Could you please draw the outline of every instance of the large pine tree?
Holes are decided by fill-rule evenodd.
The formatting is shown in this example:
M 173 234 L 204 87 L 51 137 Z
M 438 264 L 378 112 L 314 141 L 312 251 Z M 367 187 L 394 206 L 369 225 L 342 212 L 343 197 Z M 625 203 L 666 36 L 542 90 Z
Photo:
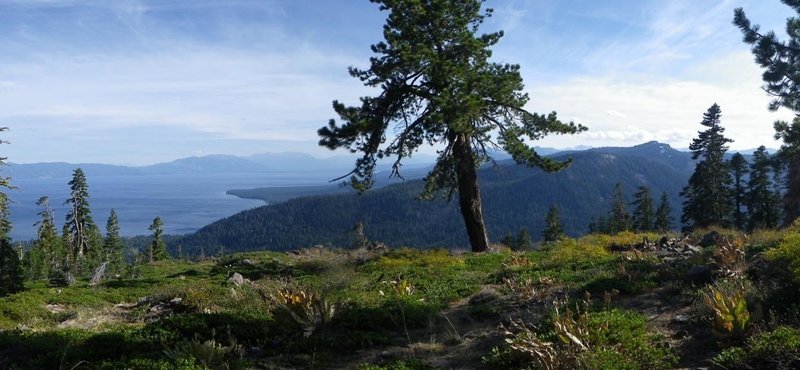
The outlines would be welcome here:
M 39 213 L 40 219 L 34 226 L 38 226 L 37 233 L 37 237 L 32 248 L 29 253 L 28 264 L 28 272 L 31 279 L 43 279 L 48 277 L 52 271 L 60 270 L 63 266 L 65 255 L 64 249 L 56 228 L 53 216 L 53 212 L 49 204 L 49 197 L 43 196 L 35 203 L 42 208 Z
M 565 236 L 564 228 L 560 220 L 559 210 L 555 204 L 552 204 L 546 216 L 545 223 L 545 228 L 543 231 L 543 238 L 544 242 L 552 242 L 556 241 Z
M 748 229 L 751 230 L 762 228 L 776 228 L 780 220 L 778 211 L 779 207 L 779 197 L 774 191 L 771 173 L 771 159 L 764 146 L 760 146 L 753 154 L 750 172 L 750 177 L 748 182 L 747 205 L 749 212 Z
M 349 73 L 367 86 L 382 89 L 377 97 L 362 97 L 359 106 L 348 106 L 335 100 L 332 106 L 343 122 L 340 126 L 333 120 L 319 131 L 321 145 L 331 149 L 344 148 L 362 155 L 356 162 L 350 181 L 353 187 L 363 191 L 371 186 L 377 160 L 384 158 L 393 158 L 393 175 L 399 176 L 402 161 L 424 145 L 443 145 L 435 166 L 425 179 L 426 185 L 423 196 L 429 198 L 443 190 L 449 197 L 457 193 L 461 212 L 473 251 L 485 251 L 489 244 L 483 214 L 476 169 L 490 158 L 491 149 L 499 148 L 509 153 L 516 161 L 549 171 L 559 170 L 568 164 L 541 156 L 525 140 L 537 140 L 549 134 L 573 134 L 585 130 L 583 126 L 559 121 L 555 113 L 543 115 L 528 112 L 524 107 L 528 102 L 518 65 L 490 63 L 491 49 L 503 35 L 502 31 L 478 35 L 481 24 L 492 14 L 491 9 L 481 10 L 483 0 L 371 0 L 389 13 L 383 31 L 384 40 L 372 46 L 373 55 L 369 69 L 350 68 Z
M 660 232 L 666 232 L 672 229 L 672 220 L 671 213 L 672 211 L 669 202 L 668 194 L 666 192 L 662 192 L 660 199 L 660 201 L 655 213 L 654 229 Z
M 685 198 L 681 220 L 689 229 L 707 227 L 714 225 L 721 226 L 729 226 L 731 222 L 733 207 L 730 187 L 733 182 L 725 160 L 725 154 L 728 148 L 726 144 L 733 141 L 723 136 L 724 128 L 720 125 L 721 109 L 717 104 L 713 104 L 702 117 L 701 125 L 709 128 L 704 131 L 698 132 L 699 136 L 693 140 L 690 146 L 692 157 L 697 162 L 696 167 L 681 195 Z
M 622 188 L 622 184 L 618 182 L 615 186 L 613 194 L 611 207 L 606 225 L 608 233 L 613 234 L 629 230 L 630 228 L 630 218 L 627 211 L 627 203 L 625 200 Z
M 68 229 L 70 235 L 68 247 L 72 261 L 79 266 L 85 261 L 88 255 L 95 255 L 98 251 L 94 250 L 96 247 L 96 236 L 98 229 L 92 218 L 89 202 L 89 196 L 87 180 L 82 168 L 78 168 L 74 170 L 72 179 L 69 183 L 70 189 L 70 196 L 65 203 L 71 207 L 67 210 L 65 227 Z
M 163 226 L 163 222 L 160 217 L 156 217 L 153 222 L 149 227 L 149 230 L 153 232 L 153 238 L 147 252 L 149 262 L 159 261 L 169 259 L 170 257 L 166 249 L 166 244 L 163 239 L 163 235 L 164 231 Z
M 632 228 L 636 231 L 651 231 L 654 227 L 654 213 L 653 200 L 652 200 L 650 188 L 645 186 L 640 186 L 634 196 L 632 204 L 634 208 L 632 215 Z
M 3 236 L 0 240 L 0 297 L 21 291 L 23 288 L 23 272 L 18 253 L 13 247 L 10 240 Z
M 751 44 L 756 63 L 764 69 L 762 76 L 764 82 L 763 89 L 774 97 L 768 108 L 774 110 L 784 107 L 795 112 L 795 117 L 792 122 L 778 121 L 773 124 L 776 139 L 783 139 L 783 144 L 779 154 L 787 164 L 787 183 L 785 195 L 783 199 L 784 221 L 787 225 L 800 216 L 800 69 L 797 64 L 800 59 L 800 17 L 790 16 L 786 18 L 786 34 L 790 38 L 785 41 L 780 40 L 774 31 L 762 32 L 758 25 L 753 25 L 741 7 L 734 10 L 734 24 L 742 31 L 744 43 Z M 800 16 L 800 0 L 782 0 L 782 2 L 793 9 L 796 14 Z
M 107 272 L 114 274 L 121 272 L 124 264 L 123 257 L 123 253 L 125 245 L 120 235 L 120 229 L 118 217 L 116 211 L 112 209 L 106 225 L 106 237 L 103 244 L 104 261 L 108 262 Z
M 0 191 L 0 297 L 23 290 L 23 272 L 18 253 L 13 247 L 10 239 L 11 223 L 9 217 L 8 197 L 5 191 Z M 13 189 L 9 177 L 0 176 L 0 190 Z M 5 161 L 7 157 L 0 157 L 0 167 L 6 165 Z M 6 131 L 8 128 L 2 127 L 0 132 Z M 0 140 L 0 144 L 7 142 Z
M 733 181 L 732 195 L 734 203 L 733 214 L 733 223 L 736 228 L 740 230 L 745 230 L 747 214 L 742 209 L 746 202 L 746 186 L 745 179 L 748 173 L 748 162 L 744 156 L 737 152 L 731 158 L 728 162 L 729 169 L 730 169 Z

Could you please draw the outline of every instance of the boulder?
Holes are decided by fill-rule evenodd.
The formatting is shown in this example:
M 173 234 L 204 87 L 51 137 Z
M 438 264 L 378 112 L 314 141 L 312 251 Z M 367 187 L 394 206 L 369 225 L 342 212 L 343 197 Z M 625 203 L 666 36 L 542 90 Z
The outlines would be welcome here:
M 236 286 L 240 286 L 245 283 L 245 279 L 244 278 L 240 273 L 236 272 L 226 281 Z
M 697 246 L 693 246 L 693 245 L 687 243 L 684 247 L 683 249 L 683 253 L 691 254 L 702 253 L 703 249 Z

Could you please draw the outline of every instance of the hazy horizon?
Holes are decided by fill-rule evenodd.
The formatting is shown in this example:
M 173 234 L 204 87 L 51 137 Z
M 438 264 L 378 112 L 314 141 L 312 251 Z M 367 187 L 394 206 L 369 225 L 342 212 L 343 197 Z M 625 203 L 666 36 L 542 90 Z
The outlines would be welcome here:
M 185 159 L 210 157 L 219 156 L 231 156 L 240 158 L 244 158 L 261 155 L 279 155 L 292 154 L 307 155 L 316 160 L 324 160 L 337 158 L 346 159 L 356 159 L 358 155 L 340 151 L 336 152 L 332 151 L 326 156 L 313 153 L 300 152 L 296 151 L 282 151 L 280 152 L 263 152 L 244 155 L 238 155 L 226 153 L 212 153 L 169 159 L 159 162 L 140 164 L 101 162 L 78 162 L 56 161 L 28 162 L 19 162 L 10 160 L 6 163 L 10 165 L 53 164 L 63 163 L 76 165 L 89 164 L 94 164 L 138 168 L 169 163 Z M 604 147 L 631 147 L 645 144 L 654 141 L 667 145 L 676 150 L 686 152 L 690 151 L 688 147 L 689 142 L 684 146 L 676 146 L 656 140 L 652 140 L 643 142 L 626 145 L 611 145 L 591 146 L 579 144 L 571 147 L 548 147 L 537 145 L 535 147 L 551 150 L 564 151 L 583 150 L 594 149 Z M 749 148 L 735 149 L 728 149 L 729 153 L 741 152 L 750 154 L 758 148 L 756 147 Z M 436 155 L 426 152 L 420 152 L 415 154 L 417 157 L 422 156 L 433 161 Z M 775 142 L 776 147 L 767 147 L 767 151 L 773 155 L 779 148 L 779 143 Z M 382 163 L 390 163 L 392 158 L 382 159 Z
M 12 143 L 1 147 L 5 156 L 15 163 L 63 161 L 74 163 L 108 163 L 140 166 L 213 153 L 244 155 L 266 152 L 298 151 L 318 156 L 337 155 L 317 146 L 316 130 L 335 116 L 330 103 L 335 99 L 351 104 L 360 96 L 376 94 L 348 75 L 347 66 L 365 66 L 371 54 L 369 45 L 379 42 L 386 13 L 368 1 L 318 2 L 240 0 L 229 2 L 201 0 L 189 2 L 138 0 L 119 2 L 92 0 L 11 0 L 0 3 L 0 44 L 7 52 L 0 56 L 0 124 L 11 127 L 1 138 Z M 729 0 L 716 2 L 676 1 L 562 1 L 544 2 L 488 0 L 484 6 L 496 9 L 480 32 L 505 31 L 505 35 L 493 49 L 493 61 L 519 64 L 531 100 L 527 108 L 536 112 L 558 111 L 561 118 L 586 124 L 591 130 L 577 136 L 551 136 L 532 144 L 544 147 L 623 146 L 654 140 L 685 149 L 696 135 L 703 112 L 716 101 L 722 108 L 722 123 L 734 149 L 779 146 L 772 136 L 772 121 L 794 117 L 789 111 L 767 112 L 769 98 L 761 88 L 761 71 L 732 23 L 733 9 L 742 6 L 753 21 L 782 35 L 789 8 L 777 1 Z

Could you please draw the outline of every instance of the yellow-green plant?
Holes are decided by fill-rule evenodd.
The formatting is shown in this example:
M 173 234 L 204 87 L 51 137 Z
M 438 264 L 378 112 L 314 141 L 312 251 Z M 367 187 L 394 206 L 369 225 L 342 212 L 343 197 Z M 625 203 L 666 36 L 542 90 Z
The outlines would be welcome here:
M 389 292 L 399 297 L 408 297 L 413 296 L 416 290 L 412 282 L 408 280 L 401 278 L 385 282 L 390 288 Z M 388 294 L 382 289 L 378 292 L 383 296 Z
M 388 253 L 377 260 L 377 266 L 383 270 L 389 270 L 412 266 L 428 267 L 433 268 L 460 267 L 464 266 L 463 259 L 453 255 L 448 250 L 440 249 L 423 250 L 408 248 L 391 249 Z
M 742 339 L 750 322 L 750 314 L 745 296 L 745 292 L 744 287 L 740 284 L 734 284 L 734 286 L 723 288 L 719 286 L 711 285 L 707 286 L 704 298 L 704 303 L 714 313 L 714 326 L 712 331 L 720 340 L 735 339 Z
M 557 266 L 569 263 L 578 263 L 585 262 L 596 263 L 613 257 L 606 245 L 600 244 L 584 238 L 578 240 L 566 238 L 553 243 L 548 253 L 546 260 L 546 264 L 550 266 Z
M 304 337 L 310 337 L 315 330 L 329 323 L 334 317 L 336 310 L 336 305 L 332 303 L 325 297 L 318 294 L 311 289 L 306 289 L 298 288 L 294 289 L 286 287 L 271 295 L 271 301 L 280 311 L 289 315 L 303 330 Z

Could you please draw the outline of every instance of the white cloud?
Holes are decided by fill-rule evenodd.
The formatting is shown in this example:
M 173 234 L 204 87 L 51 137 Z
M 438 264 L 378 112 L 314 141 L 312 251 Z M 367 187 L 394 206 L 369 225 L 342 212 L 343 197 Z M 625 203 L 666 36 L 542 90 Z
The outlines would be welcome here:
M 722 107 L 722 123 L 726 130 L 726 136 L 735 140 L 731 147 L 740 149 L 751 148 L 763 145 L 775 147 L 779 144 L 773 140 L 772 123 L 778 119 L 791 119 L 792 113 L 787 111 L 769 112 L 766 107 L 770 99 L 760 88 L 760 71 L 753 61 L 739 53 L 735 53 L 706 64 L 697 66 L 691 79 L 641 77 L 625 79 L 591 76 L 571 79 L 563 83 L 535 88 L 530 91 L 533 110 L 542 111 L 557 110 L 563 119 L 582 118 L 581 122 L 590 128 L 590 132 L 572 137 L 554 137 L 543 140 L 542 145 L 559 144 L 565 146 L 584 144 L 595 146 L 610 145 L 631 145 L 651 140 L 665 142 L 679 148 L 687 147 L 698 131 L 704 129 L 699 124 L 703 113 L 715 102 Z M 703 78 L 705 70 L 714 70 L 719 74 L 712 78 Z M 715 66 L 726 66 L 719 70 Z

